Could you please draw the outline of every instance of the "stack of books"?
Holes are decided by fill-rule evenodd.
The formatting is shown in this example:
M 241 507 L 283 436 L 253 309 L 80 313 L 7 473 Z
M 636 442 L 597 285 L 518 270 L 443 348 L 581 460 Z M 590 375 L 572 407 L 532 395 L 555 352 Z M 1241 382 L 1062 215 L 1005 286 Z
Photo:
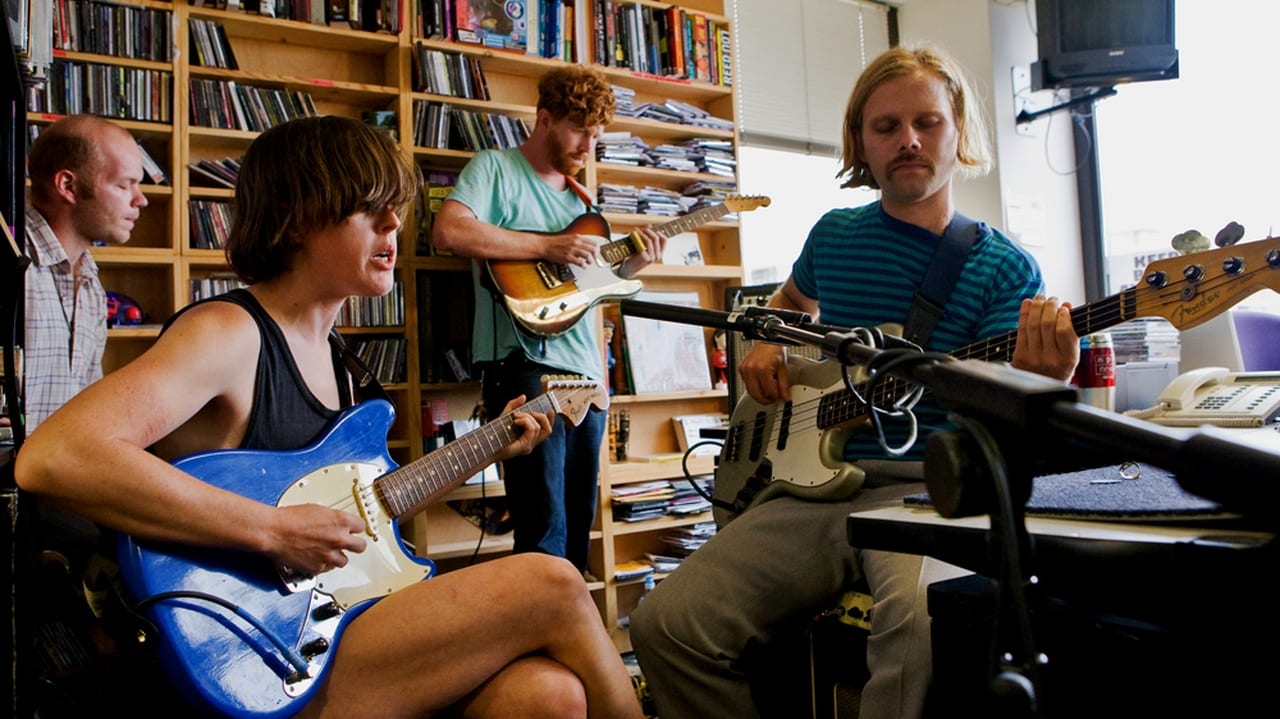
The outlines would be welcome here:
M 684 480 L 677 480 L 672 483 L 675 493 L 666 503 L 666 514 L 676 516 L 690 516 L 710 511 L 711 503 L 706 497 L 711 496 L 711 492 L 714 482 L 712 475 L 706 475 Z M 696 490 L 691 483 L 697 484 Z
M 621 485 L 611 488 L 611 498 L 614 521 L 634 522 L 665 516 L 668 501 L 675 497 L 676 491 L 667 480 L 656 480 L 654 481 Z
M 715 521 L 707 521 L 684 527 L 675 528 L 665 533 L 661 539 L 668 549 L 667 554 L 672 557 L 683 558 L 688 556 L 716 534 Z
M 653 574 L 655 570 L 653 565 L 646 561 L 638 560 L 630 560 L 615 564 L 615 579 L 618 581 L 627 581 L 641 578 L 647 575 Z
M 605 163 L 635 166 L 652 166 L 656 163 L 650 153 L 650 146 L 641 138 L 633 136 L 628 132 L 607 132 L 602 134 L 596 148 L 596 160 Z
M 1180 361 L 1180 342 L 1178 330 L 1166 320 L 1156 317 L 1136 319 L 1119 324 L 1109 330 L 1112 337 L 1116 364 L 1152 361 Z

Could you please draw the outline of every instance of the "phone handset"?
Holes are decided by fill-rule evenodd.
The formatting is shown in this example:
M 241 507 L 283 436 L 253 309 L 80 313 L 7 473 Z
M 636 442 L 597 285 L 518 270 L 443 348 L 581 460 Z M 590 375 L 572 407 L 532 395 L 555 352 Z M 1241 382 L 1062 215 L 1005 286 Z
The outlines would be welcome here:
M 1190 370 L 1180 375 L 1169 384 L 1159 395 L 1157 400 L 1158 406 L 1168 410 L 1182 410 L 1190 408 L 1195 403 L 1198 390 L 1209 385 L 1218 384 L 1229 375 L 1229 370 L 1224 367 L 1209 366 Z

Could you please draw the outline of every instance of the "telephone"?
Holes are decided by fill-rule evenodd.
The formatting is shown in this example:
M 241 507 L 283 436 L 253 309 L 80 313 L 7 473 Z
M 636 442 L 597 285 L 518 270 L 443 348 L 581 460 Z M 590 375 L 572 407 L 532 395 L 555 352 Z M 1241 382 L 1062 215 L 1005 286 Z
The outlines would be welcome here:
M 1225 427 L 1260 427 L 1272 421 L 1280 412 L 1280 372 L 1243 372 L 1233 373 L 1222 367 L 1204 367 L 1183 373 L 1171 382 L 1159 395 L 1156 406 L 1142 410 L 1132 410 L 1124 413 L 1168 426 L 1192 427 L 1209 424 Z

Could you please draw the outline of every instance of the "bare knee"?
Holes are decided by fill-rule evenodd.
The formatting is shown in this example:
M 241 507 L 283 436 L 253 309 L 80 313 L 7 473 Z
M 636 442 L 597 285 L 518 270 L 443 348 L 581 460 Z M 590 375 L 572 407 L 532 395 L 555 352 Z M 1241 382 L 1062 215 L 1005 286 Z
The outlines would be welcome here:
M 565 668 L 558 672 L 541 672 L 531 681 L 525 684 L 531 700 L 529 705 L 518 716 L 534 719 L 587 719 L 587 704 L 585 688 L 578 676 Z
M 513 717 L 532 719 L 587 719 L 587 704 L 585 688 L 578 676 L 566 667 L 547 657 L 534 655 L 513 662 L 488 681 L 463 704 L 461 714 L 464 719 L 509 719 Z
M 511 556 L 513 566 L 512 586 L 520 587 L 528 603 L 539 607 L 541 611 L 562 611 L 575 616 L 583 612 L 595 617 L 598 613 L 581 573 L 567 560 L 554 556 L 535 553 L 527 553 Z

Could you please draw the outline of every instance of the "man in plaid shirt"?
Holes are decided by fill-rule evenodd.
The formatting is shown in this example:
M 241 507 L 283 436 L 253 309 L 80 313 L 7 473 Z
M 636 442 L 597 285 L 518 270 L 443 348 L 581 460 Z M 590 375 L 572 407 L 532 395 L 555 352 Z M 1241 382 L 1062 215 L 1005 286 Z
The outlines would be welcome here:
M 144 174 L 140 148 L 129 132 L 103 119 L 86 115 L 69 116 L 43 130 L 27 154 L 31 187 L 25 213 L 26 252 L 32 261 L 25 275 L 24 397 L 26 433 L 30 433 L 52 412 L 85 387 L 102 377 L 102 360 L 107 334 L 107 300 L 90 247 L 94 245 L 121 245 L 129 240 L 146 198 L 139 188 Z

